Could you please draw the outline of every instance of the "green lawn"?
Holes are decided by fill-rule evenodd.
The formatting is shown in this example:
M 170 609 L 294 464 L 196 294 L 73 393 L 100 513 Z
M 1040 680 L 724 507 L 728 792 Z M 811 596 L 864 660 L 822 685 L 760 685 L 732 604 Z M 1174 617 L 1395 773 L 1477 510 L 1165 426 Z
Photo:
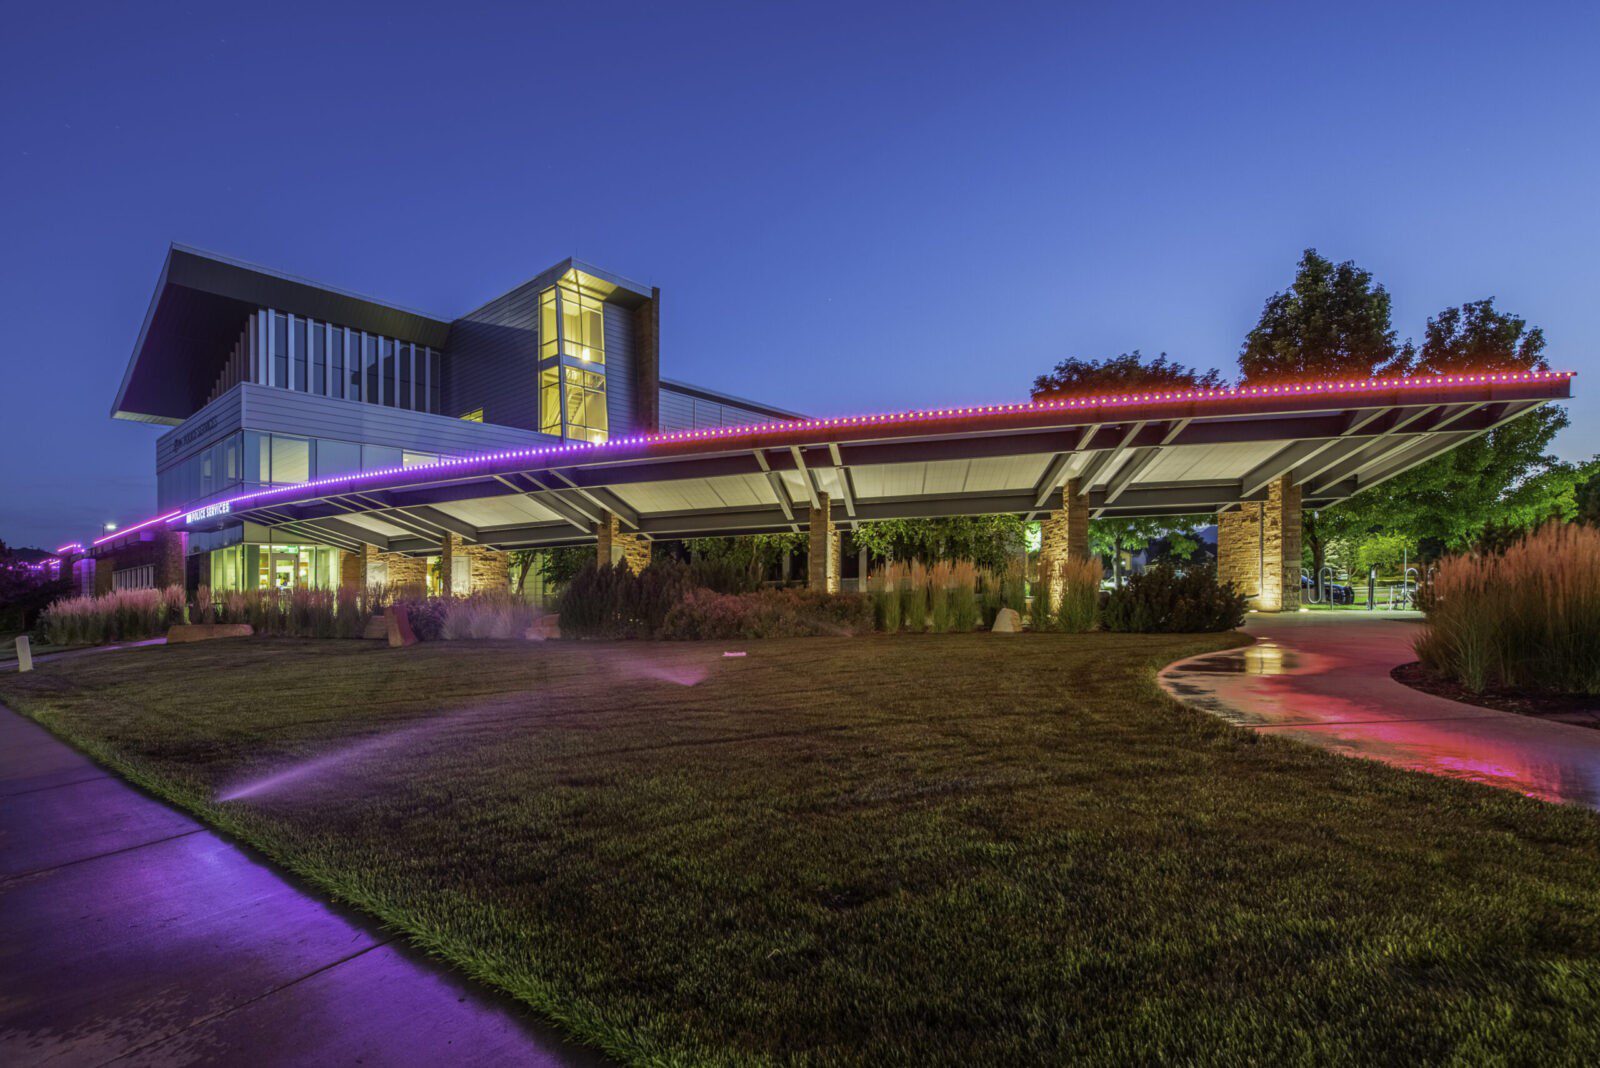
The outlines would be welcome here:
M 433 644 L 402 652 L 363 642 L 262 640 L 147 649 L 79 659 L 0 679 L 0 697 L 155 790 L 248 839 L 312 882 L 407 931 L 418 943 L 522 999 L 581 1039 L 628 1061 L 659 1063 L 833 1062 L 973 1065 L 1047 1061 L 1590 1061 L 1600 1058 L 1600 817 L 1477 786 L 1414 775 L 1240 732 L 1171 704 L 1152 682 L 1158 664 L 1239 640 L 1232 637 L 1025 634 L 686 644 Z M 309 757 L 310 769 L 238 801 L 212 799 Z

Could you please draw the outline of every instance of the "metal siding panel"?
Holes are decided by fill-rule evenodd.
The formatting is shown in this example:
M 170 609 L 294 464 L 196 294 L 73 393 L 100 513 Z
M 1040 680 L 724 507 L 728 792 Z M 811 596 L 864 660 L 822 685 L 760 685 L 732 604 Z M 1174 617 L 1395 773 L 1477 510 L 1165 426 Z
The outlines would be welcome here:
M 514 428 L 468 422 L 449 417 L 294 393 L 273 388 L 245 386 L 242 425 L 251 430 L 330 439 L 461 456 L 551 443 L 551 437 Z
M 227 434 L 240 428 L 243 390 L 251 387 L 242 386 L 229 390 L 188 419 L 161 436 L 156 441 L 156 468 L 158 473 L 206 448 Z M 183 438 L 182 444 L 174 444 Z
M 485 423 L 534 431 L 537 426 L 537 313 L 538 283 L 530 282 L 509 292 L 452 324 L 449 345 L 442 355 L 441 403 L 446 416 L 456 416 L 482 406 Z
M 635 342 L 632 310 L 608 302 L 603 307 L 608 429 L 611 437 L 625 436 L 636 431 Z
M 674 432 L 694 429 L 694 399 L 686 395 L 663 387 L 660 392 L 660 429 L 664 432 Z

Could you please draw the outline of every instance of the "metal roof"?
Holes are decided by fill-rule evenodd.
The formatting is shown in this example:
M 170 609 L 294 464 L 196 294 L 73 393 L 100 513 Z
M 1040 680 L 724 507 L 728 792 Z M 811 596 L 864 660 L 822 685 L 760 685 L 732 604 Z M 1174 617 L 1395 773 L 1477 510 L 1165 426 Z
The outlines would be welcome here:
M 1035 516 L 1058 505 L 1063 485 L 1076 478 L 1094 516 L 1151 516 L 1217 511 L 1264 497 L 1269 483 L 1285 474 L 1301 487 L 1304 507 L 1329 506 L 1572 392 L 1570 372 L 1508 372 L 1062 398 L 1036 402 L 790 421 L 519 449 L 401 469 L 368 472 L 244 494 L 153 520 L 197 531 L 242 518 L 325 544 L 417 554 L 435 553 L 447 532 L 486 546 L 506 549 L 588 543 L 603 510 L 652 539 L 802 530 L 823 493 L 829 495 L 831 515 L 842 524 L 878 519 L 1012 513 Z
M 446 347 L 450 321 L 316 283 L 231 258 L 174 244 L 170 248 L 111 410 L 113 417 L 175 426 L 201 408 L 247 317 L 264 306 L 440 349 Z

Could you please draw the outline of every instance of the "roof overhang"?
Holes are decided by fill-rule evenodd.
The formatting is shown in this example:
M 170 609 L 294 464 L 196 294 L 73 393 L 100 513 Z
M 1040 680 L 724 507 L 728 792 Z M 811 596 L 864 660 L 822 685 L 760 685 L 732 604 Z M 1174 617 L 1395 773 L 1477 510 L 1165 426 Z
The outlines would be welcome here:
M 441 349 L 445 348 L 450 325 L 444 320 L 210 253 L 174 245 L 169 250 L 110 414 L 116 418 L 175 425 L 201 409 L 250 313 L 263 306 Z
M 514 450 L 428 465 L 325 479 L 235 497 L 162 520 L 181 529 L 202 530 L 243 518 L 328 544 L 417 554 L 435 552 L 446 534 L 500 549 L 588 543 L 604 511 L 652 539 L 802 530 L 826 494 L 832 518 L 843 524 L 880 519 L 1012 513 L 1035 517 L 1056 507 L 1071 480 L 1096 517 L 1129 517 L 1216 512 L 1265 497 L 1269 484 L 1284 476 L 1300 487 L 1304 508 L 1331 506 L 1571 392 L 1568 372 L 1513 372 L 1056 399 L 1041 402 L 793 421 Z

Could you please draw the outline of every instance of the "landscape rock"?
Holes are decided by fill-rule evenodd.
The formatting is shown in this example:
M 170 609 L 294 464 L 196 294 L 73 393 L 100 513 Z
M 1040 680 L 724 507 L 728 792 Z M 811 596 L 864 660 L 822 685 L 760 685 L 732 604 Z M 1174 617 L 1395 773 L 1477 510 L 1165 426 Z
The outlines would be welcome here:
M 1020 614 L 1013 609 L 1003 608 L 998 611 L 994 624 L 991 629 L 993 633 L 1019 633 L 1023 630 Z

